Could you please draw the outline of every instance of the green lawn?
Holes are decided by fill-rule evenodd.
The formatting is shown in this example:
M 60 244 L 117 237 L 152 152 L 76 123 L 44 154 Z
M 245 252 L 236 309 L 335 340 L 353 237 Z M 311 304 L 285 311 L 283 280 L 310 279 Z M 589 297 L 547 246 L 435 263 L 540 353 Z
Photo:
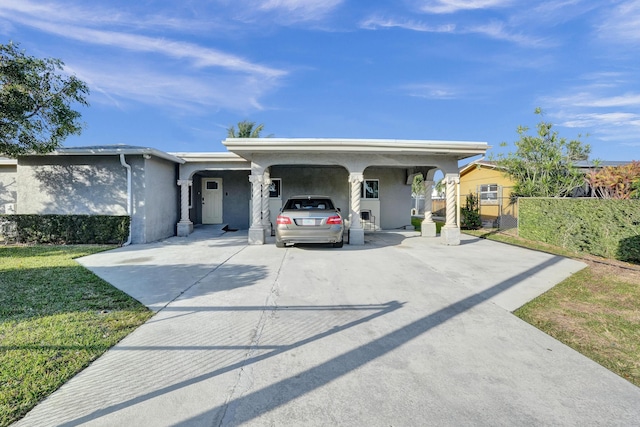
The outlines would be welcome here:
M 106 246 L 0 246 L 0 426 L 6 426 L 25 415 L 30 409 L 141 324 L 151 317 L 152 313 L 140 303 L 110 285 L 77 263 L 73 259 L 111 248 Z
M 547 292 L 516 310 L 514 314 L 640 387 L 640 266 L 571 252 L 541 243 L 528 241 L 512 236 L 504 235 L 494 231 L 478 230 L 467 233 L 481 237 L 565 256 L 579 258 L 589 266 L 573 275 Z

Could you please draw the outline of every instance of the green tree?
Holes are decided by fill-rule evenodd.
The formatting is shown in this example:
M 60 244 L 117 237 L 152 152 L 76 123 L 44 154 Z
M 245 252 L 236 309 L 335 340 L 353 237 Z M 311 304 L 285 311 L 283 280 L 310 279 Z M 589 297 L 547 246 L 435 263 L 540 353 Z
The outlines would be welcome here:
M 421 174 L 416 174 L 414 177 L 412 184 L 412 192 L 415 198 L 425 194 L 424 179 L 423 175 Z
M 12 157 L 29 152 L 43 153 L 52 151 L 59 147 L 69 135 L 81 133 L 82 125 L 79 121 L 81 114 L 70 107 L 73 102 L 87 106 L 86 96 L 90 93 L 86 84 L 74 76 L 66 75 L 63 71 L 64 63 L 58 59 L 50 58 L 41 59 L 26 55 L 16 44 L 0 44 L 0 154 Z
M 443 178 L 439 180 L 435 185 L 436 192 L 439 194 L 444 194 L 446 191 L 446 183 L 444 179 L 445 178 Z
M 412 183 L 412 194 L 416 196 L 425 195 L 424 176 L 421 174 L 416 174 Z M 446 191 L 446 187 L 445 182 L 443 177 L 442 179 L 435 183 L 434 188 L 438 194 L 442 194 Z
M 515 143 L 517 152 L 497 155 L 496 163 L 514 182 L 513 195 L 521 197 L 562 197 L 570 195 L 574 189 L 583 185 L 585 181 L 584 174 L 573 166 L 578 161 L 587 160 L 590 152 L 590 145 L 582 143 L 579 139 L 571 140 L 558 136 L 551 123 L 542 120 L 537 125 L 537 135 L 529 135 L 527 127 L 519 126 L 517 130 L 520 137 Z M 541 109 L 537 107 L 535 114 L 542 115 Z
M 238 122 L 237 127 L 237 132 L 234 125 L 227 129 L 227 137 L 232 138 L 259 138 L 264 128 L 264 124 L 260 124 L 256 126 L 255 122 L 245 120 Z

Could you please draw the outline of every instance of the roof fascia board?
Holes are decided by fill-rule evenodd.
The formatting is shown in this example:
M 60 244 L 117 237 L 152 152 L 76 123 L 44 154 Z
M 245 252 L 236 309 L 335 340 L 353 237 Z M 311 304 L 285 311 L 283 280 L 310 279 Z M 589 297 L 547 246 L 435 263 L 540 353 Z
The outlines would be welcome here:
M 186 161 L 182 159 L 165 152 L 152 148 L 119 147 L 116 146 L 107 148 L 103 147 L 80 147 L 76 148 L 72 147 L 58 149 L 50 153 L 42 154 L 40 155 L 66 156 L 75 156 L 110 155 L 118 155 L 122 154 L 127 155 L 146 155 L 153 156 L 176 163 L 182 164 Z M 33 155 L 38 155 L 40 154 L 30 154 Z
M 228 150 L 248 159 L 259 153 L 325 153 L 329 152 L 340 153 L 371 153 L 408 154 L 420 154 L 446 156 L 454 156 L 460 159 L 486 153 L 490 146 L 485 142 L 426 140 L 369 139 L 289 138 L 228 138 L 221 142 Z
M 462 174 L 466 173 L 473 168 L 476 168 L 480 166 L 486 167 L 492 169 L 503 169 L 503 168 L 493 163 L 489 163 L 483 160 L 484 159 L 479 159 L 470 162 L 467 164 L 461 167 L 459 173 Z
M 17 159 L 7 158 L 0 157 L 0 165 L 5 165 L 14 166 L 18 164 Z
M 180 153 L 170 153 L 170 154 L 182 159 L 187 163 L 198 162 L 216 162 L 239 163 L 244 163 L 248 162 L 246 159 L 234 153 L 228 152 L 182 152 Z

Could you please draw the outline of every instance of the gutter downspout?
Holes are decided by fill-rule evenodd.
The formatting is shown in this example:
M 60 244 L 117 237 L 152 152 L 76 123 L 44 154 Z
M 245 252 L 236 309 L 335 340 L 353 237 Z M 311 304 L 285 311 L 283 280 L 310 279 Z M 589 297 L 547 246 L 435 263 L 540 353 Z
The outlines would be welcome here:
M 127 169 L 127 213 L 130 217 L 129 232 L 128 239 L 122 246 L 127 246 L 131 244 L 132 236 L 132 179 L 131 166 L 125 162 L 125 154 L 120 154 L 120 161 L 121 165 Z
M 461 226 L 461 208 L 460 204 L 461 200 L 460 189 L 460 181 L 458 178 L 458 181 L 456 185 L 457 201 L 456 206 L 457 204 L 457 226 L 459 230 Z

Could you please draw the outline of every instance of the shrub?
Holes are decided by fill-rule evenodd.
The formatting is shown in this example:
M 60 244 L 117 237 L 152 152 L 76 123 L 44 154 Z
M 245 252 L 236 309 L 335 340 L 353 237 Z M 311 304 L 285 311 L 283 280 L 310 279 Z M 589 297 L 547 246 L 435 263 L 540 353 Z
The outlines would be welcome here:
M 519 198 L 519 235 L 524 238 L 544 242 L 575 251 L 587 253 L 598 256 L 632 262 L 640 262 L 640 201 L 636 200 L 549 198 Z
M 51 244 L 122 244 L 128 237 L 130 217 L 126 216 L 86 215 L 53 215 L 0 215 L 0 234 L 4 236 L 5 242 Z
M 479 209 L 478 197 L 470 192 L 466 197 L 466 206 L 461 208 L 461 229 L 477 229 L 481 228 L 482 224 Z

